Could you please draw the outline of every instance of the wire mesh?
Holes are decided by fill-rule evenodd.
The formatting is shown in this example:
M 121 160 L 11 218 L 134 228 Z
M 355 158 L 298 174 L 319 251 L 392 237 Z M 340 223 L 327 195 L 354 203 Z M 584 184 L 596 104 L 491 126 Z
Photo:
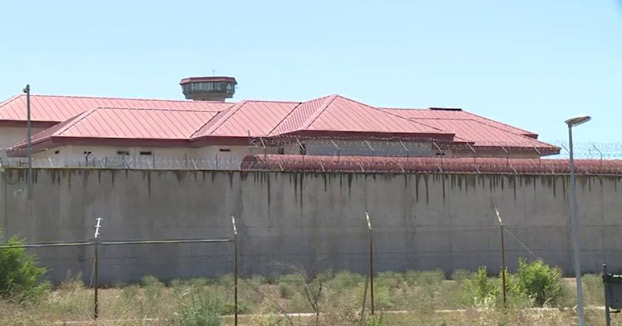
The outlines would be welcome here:
M 248 145 L 227 146 L 227 153 L 203 154 L 197 149 L 188 149 L 186 154 L 176 156 L 169 154 L 164 150 L 152 149 L 145 155 L 127 155 L 124 150 L 122 155 L 100 155 L 97 150 L 87 151 L 83 154 L 68 154 L 56 155 L 55 149 L 35 153 L 32 164 L 36 168 L 81 167 L 90 168 L 137 169 L 237 170 L 244 169 L 326 171 L 393 172 L 458 172 L 481 173 L 491 172 L 512 173 L 567 173 L 569 166 L 569 145 L 563 141 L 544 143 L 528 137 L 521 141 L 506 141 L 484 140 L 476 142 L 449 142 L 445 140 L 404 138 L 398 137 L 385 138 L 377 137 L 321 137 L 282 136 L 277 138 L 248 138 Z M 574 153 L 579 173 L 602 174 L 619 174 L 622 169 L 622 143 L 574 143 Z M 0 153 L 0 165 L 14 167 L 28 167 L 28 162 L 25 157 L 9 157 L 3 149 Z

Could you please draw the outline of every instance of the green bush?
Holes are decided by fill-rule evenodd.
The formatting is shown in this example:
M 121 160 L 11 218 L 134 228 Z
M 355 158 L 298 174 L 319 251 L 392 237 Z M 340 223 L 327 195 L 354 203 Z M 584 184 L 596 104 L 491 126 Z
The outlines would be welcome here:
M 290 299 L 293 296 L 294 292 L 288 284 L 284 283 L 279 283 L 279 286 L 278 286 L 280 298 L 286 299 Z
M 442 270 L 436 269 L 438 270 L 426 271 L 407 271 L 404 275 L 406 282 L 410 285 L 438 285 L 445 279 L 445 275 Z
M 141 285 L 144 287 L 161 287 L 165 284 L 161 283 L 157 277 L 150 275 L 145 275 L 147 276 L 143 276 L 140 280 Z
M 350 289 L 359 285 L 364 284 L 365 280 L 365 276 L 347 271 L 341 271 L 336 273 L 332 279 L 328 281 L 328 285 L 338 291 L 342 291 L 348 289 Z
M 222 320 L 220 315 L 223 308 L 222 302 L 215 297 L 206 298 L 204 297 L 195 297 L 190 304 L 182 304 L 181 307 L 179 326 L 221 326 Z
M 458 283 L 471 279 L 474 275 L 474 273 L 468 270 L 463 269 L 459 269 L 452 272 L 450 279 Z
M 47 269 L 37 266 L 38 258 L 33 254 L 29 253 L 23 248 L 10 248 L 8 249 L 0 249 L 0 296 L 9 299 L 14 299 L 20 301 L 38 299 L 51 288 L 48 282 L 41 282 L 41 278 Z M 22 245 L 23 241 L 17 238 L 13 237 L 7 243 L 7 245 Z
M 562 293 L 562 280 L 560 268 L 552 268 L 540 260 L 535 261 L 530 263 L 523 259 L 520 259 L 517 272 L 518 290 L 532 298 L 536 304 L 541 306 L 545 304 L 553 303 L 559 298 Z
M 498 283 L 494 281 L 487 276 L 487 270 L 485 266 L 479 267 L 477 272 L 471 279 L 464 281 L 464 285 L 466 293 L 472 301 L 473 305 L 478 306 L 487 306 L 495 301 L 501 290 Z

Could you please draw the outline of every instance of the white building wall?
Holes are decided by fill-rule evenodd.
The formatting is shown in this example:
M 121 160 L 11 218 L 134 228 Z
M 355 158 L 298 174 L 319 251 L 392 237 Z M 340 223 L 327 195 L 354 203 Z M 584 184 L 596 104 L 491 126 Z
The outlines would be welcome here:
M 301 144 L 305 147 L 307 155 L 323 155 L 334 156 L 338 155 L 345 156 L 383 156 L 404 157 L 408 156 L 412 157 L 429 156 L 434 156 L 436 152 L 431 144 L 427 143 L 410 142 L 388 141 L 375 140 L 371 141 L 351 140 L 339 140 L 320 139 L 316 140 L 300 140 Z M 285 146 L 284 151 L 285 154 L 301 154 L 301 146 L 297 143 L 292 143 Z
M 27 137 L 27 128 L 23 127 L 8 127 L 2 126 L 0 129 L 0 149 L 4 149 L 9 147 L 26 139 Z M 33 135 L 43 130 L 43 128 L 31 128 L 32 134 Z
M 206 146 L 201 148 L 183 147 L 134 147 L 112 146 L 68 146 L 55 147 L 48 150 L 34 153 L 33 157 L 35 166 L 82 166 L 105 167 L 160 168 L 233 169 L 238 169 L 244 156 L 250 152 L 248 146 Z

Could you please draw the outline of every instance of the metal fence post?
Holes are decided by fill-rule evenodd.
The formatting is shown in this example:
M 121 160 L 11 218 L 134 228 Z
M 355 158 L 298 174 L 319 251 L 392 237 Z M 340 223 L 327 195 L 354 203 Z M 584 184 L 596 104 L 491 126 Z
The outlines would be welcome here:
M 507 293 L 506 271 L 505 254 L 504 228 L 504 225 L 497 207 L 495 207 L 496 215 L 497 215 L 500 226 L 501 237 L 501 241 L 502 275 L 503 298 L 504 309 L 505 308 L 507 307 L 506 291 Z
M 369 234 L 369 269 L 370 289 L 371 311 L 371 315 L 374 315 L 375 311 L 374 302 L 374 289 L 373 285 L 374 285 L 373 250 L 373 244 L 372 229 L 370 219 L 368 212 L 365 212 L 368 226 Z
M 603 282 L 604 288 L 605 302 L 606 324 L 607 326 L 611 326 L 610 305 L 610 296 L 608 288 L 608 281 L 607 266 L 608 265 L 604 264 L 602 265 L 603 271 Z
M 238 250 L 237 231 L 236 224 L 234 215 L 232 218 L 232 222 L 234 238 L 234 325 L 237 326 L 238 324 Z
M 98 256 L 99 238 L 98 239 L 99 233 L 99 229 L 101 228 L 101 224 L 102 218 L 97 218 L 97 223 L 95 227 L 94 242 L 94 300 L 94 319 L 97 320 L 98 316 L 98 272 L 99 260 Z

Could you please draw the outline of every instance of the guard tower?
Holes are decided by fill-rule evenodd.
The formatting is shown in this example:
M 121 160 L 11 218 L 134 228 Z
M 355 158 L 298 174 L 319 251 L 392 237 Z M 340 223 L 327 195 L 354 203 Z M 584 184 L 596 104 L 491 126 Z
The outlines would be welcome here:
M 232 98 L 235 92 L 235 86 L 237 82 L 234 77 L 216 76 L 211 77 L 195 77 L 185 78 L 179 81 L 186 99 L 191 99 L 197 101 L 218 101 L 223 102 L 228 98 Z

